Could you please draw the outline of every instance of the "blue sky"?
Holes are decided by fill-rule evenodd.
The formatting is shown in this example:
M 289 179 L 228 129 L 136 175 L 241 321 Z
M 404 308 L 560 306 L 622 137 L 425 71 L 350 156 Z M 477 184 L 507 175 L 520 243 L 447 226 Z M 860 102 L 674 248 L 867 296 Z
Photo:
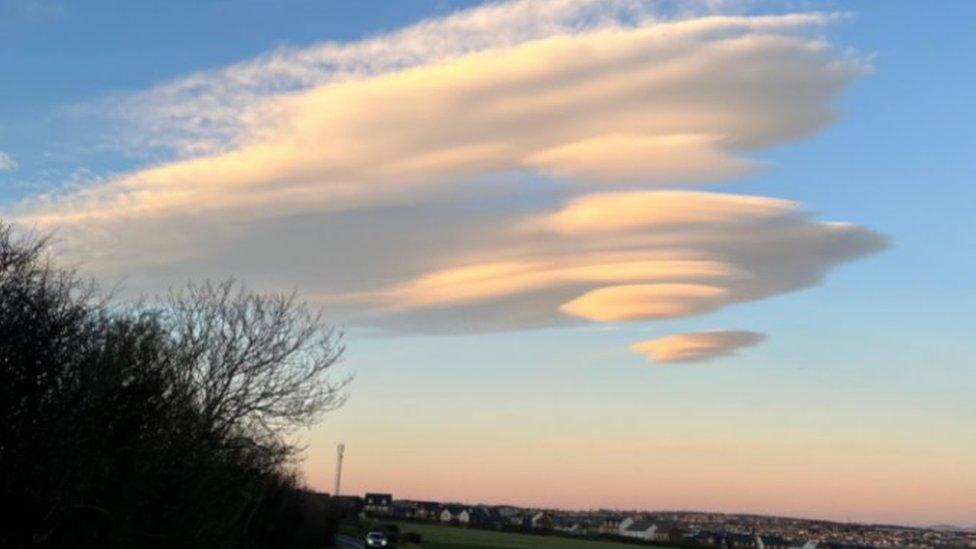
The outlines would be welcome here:
M 750 150 L 746 156 L 769 163 L 767 169 L 723 184 L 720 191 L 799 201 L 820 220 L 853 222 L 890 238 L 890 248 L 831 269 L 822 284 L 693 316 L 649 322 L 540 327 L 456 336 L 402 335 L 370 338 L 353 320 L 345 369 L 357 375 L 349 405 L 309 432 L 306 472 L 312 484 L 329 487 L 331 445 L 341 438 L 350 446 L 350 489 L 389 489 L 403 496 L 514 501 L 543 505 L 681 508 L 757 511 L 914 523 L 976 523 L 976 499 L 947 490 L 976 493 L 972 423 L 976 418 L 972 281 L 976 279 L 972 137 L 976 72 L 972 59 L 976 5 L 962 0 L 931 5 L 912 2 L 756 2 L 733 10 L 746 13 L 845 12 L 851 16 L 828 24 L 821 32 L 840 57 L 848 47 L 873 67 L 843 90 L 837 102 L 839 118 L 818 132 Z M 107 113 L 109 106 L 165 82 L 246 61 L 279 48 L 299 48 L 326 41 L 351 42 L 480 4 L 476 2 L 414 1 L 313 2 L 300 0 L 143 3 L 0 0 L 0 147 L 17 165 L 0 172 L 0 209 L 20 215 L 23 201 L 49 191 L 54 197 L 153 165 L 177 161 L 180 155 L 164 148 L 119 146 L 133 129 Z M 763 344 L 702 364 L 652 365 L 626 348 L 637 339 L 726 327 L 768 334 Z M 152 284 L 185 276 L 237 276 L 238 255 L 194 269 L 151 264 Z M 724 492 L 680 488 L 674 479 L 692 480 L 691 466 L 713 482 L 738 474 L 758 488 L 748 497 L 719 482 Z M 471 482 L 457 471 L 437 477 L 430 465 L 497 471 L 484 482 Z M 623 471 L 637 479 L 628 492 L 624 479 L 600 489 L 592 478 L 602 470 Z M 304 288 L 304 273 L 289 285 L 286 277 L 258 278 L 256 285 Z M 144 271 L 114 272 L 106 281 L 131 280 L 142 290 Z M 729 458 L 709 460 L 699 456 L 680 466 L 682 447 Z M 587 497 L 558 490 L 563 483 L 583 483 Z M 620 455 L 605 457 L 583 448 L 590 444 Z M 391 443 L 397 449 L 382 460 L 374 454 Z M 616 446 L 636 437 L 645 446 Z M 522 465 L 510 455 L 525 452 Z

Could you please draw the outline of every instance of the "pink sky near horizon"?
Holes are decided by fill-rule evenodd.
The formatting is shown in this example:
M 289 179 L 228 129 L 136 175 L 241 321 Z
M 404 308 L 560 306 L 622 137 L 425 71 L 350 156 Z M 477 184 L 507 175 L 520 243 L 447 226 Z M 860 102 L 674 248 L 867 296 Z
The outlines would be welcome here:
M 809 437 L 767 433 L 702 433 L 679 438 L 662 430 L 659 435 L 626 437 L 626 429 L 588 431 L 581 425 L 579 434 L 552 434 L 538 424 L 486 431 L 476 420 L 471 431 L 448 419 L 425 418 L 427 424 L 374 416 L 343 419 L 341 411 L 322 428 L 313 430 L 308 437 L 303 472 L 310 486 L 329 493 L 333 491 L 336 435 L 346 443 L 342 493 L 391 492 L 395 498 L 571 509 L 689 510 L 776 515 L 845 521 L 915 525 L 952 524 L 971 527 L 976 503 L 976 477 L 973 473 L 971 446 L 955 444 L 939 435 L 915 442 L 880 432 L 874 440 L 861 440 L 855 436 Z
M 786 463 L 713 463 L 711 469 L 672 460 L 659 460 L 635 454 L 630 457 L 647 461 L 616 466 L 595 460 L 570 465 L 548 458 L 517 463 L 518 459 L 467 458 L 460 468 L 449 460 L 417 455 L 389 455 L 371 458 L 356 453 L 371 450 L 352 447 L 347 450 L 342 493 L 391 492 L 396 498 L 453 502 L 520 505 L 530 507 L 570 509 L 681 510 L 760 514 L 858 522 L 905 524 L 919 526 L 948 523 L 966 526 L 970 517 L 959 509 L 973 508 L 976 483 L 960 478 L 961 464 L 946 463 L 946 470 L 928 471 L 927 465 L 899 463 L 885 468 L 862 462 L 857 467 L 811 459 L 802 467 L 788 467 Z M 334 464 L 323 458 L 323 466 L 305 468 L 309 484 L 319 490 L 332 492 Z M 672 461 L 671 466 L 662 466 L 661 461 Z

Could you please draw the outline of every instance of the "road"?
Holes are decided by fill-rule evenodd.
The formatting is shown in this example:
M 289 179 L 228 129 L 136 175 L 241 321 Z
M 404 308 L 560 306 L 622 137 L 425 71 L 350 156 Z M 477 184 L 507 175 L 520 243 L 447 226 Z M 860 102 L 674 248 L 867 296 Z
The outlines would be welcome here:
M 364 542 L 356 538 L 339 534 L 337 534 L 335 540 L 335 547 L 338 549 L 364 549 L 365 547 Z

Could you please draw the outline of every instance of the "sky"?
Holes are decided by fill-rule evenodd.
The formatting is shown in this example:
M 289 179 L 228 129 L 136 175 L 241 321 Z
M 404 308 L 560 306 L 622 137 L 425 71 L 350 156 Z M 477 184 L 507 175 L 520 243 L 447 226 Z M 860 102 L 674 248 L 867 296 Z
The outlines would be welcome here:
M 342 492 L 390 491 L 395 497 L 573 508 L 678 509 L 763 513 L 889 523 L 976 525 L 976 378 L 973 148 L 976 5 L 970 2 L 772 1 L 513 0 L 505 2 L 248 0 L 151 3 L 110 1 L 0 0 L 0 215 L 9 223 L 53 234 L 60 259 L 130 297 L 151 296 L 192 279 L 236 277 L 258 290 L 296 291 L 346 332 L 347 353 L 336 375 L 354 375 L 347 405 L 295 436 L 306 448 L 300 468 L 313 488 L 332 490 L 335 443 L 347 444 Z

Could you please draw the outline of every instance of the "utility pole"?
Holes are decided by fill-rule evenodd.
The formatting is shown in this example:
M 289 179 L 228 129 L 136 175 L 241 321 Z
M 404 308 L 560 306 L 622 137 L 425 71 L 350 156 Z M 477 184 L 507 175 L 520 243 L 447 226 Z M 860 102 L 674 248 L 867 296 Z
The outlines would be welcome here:
M 334 496 L 340 496 L 340 484 L 341 480 L 342 466 L 344 451 L 344 443 L 339 443 L 337 447 L 337 453 L 336 472 L 335 483 Z

